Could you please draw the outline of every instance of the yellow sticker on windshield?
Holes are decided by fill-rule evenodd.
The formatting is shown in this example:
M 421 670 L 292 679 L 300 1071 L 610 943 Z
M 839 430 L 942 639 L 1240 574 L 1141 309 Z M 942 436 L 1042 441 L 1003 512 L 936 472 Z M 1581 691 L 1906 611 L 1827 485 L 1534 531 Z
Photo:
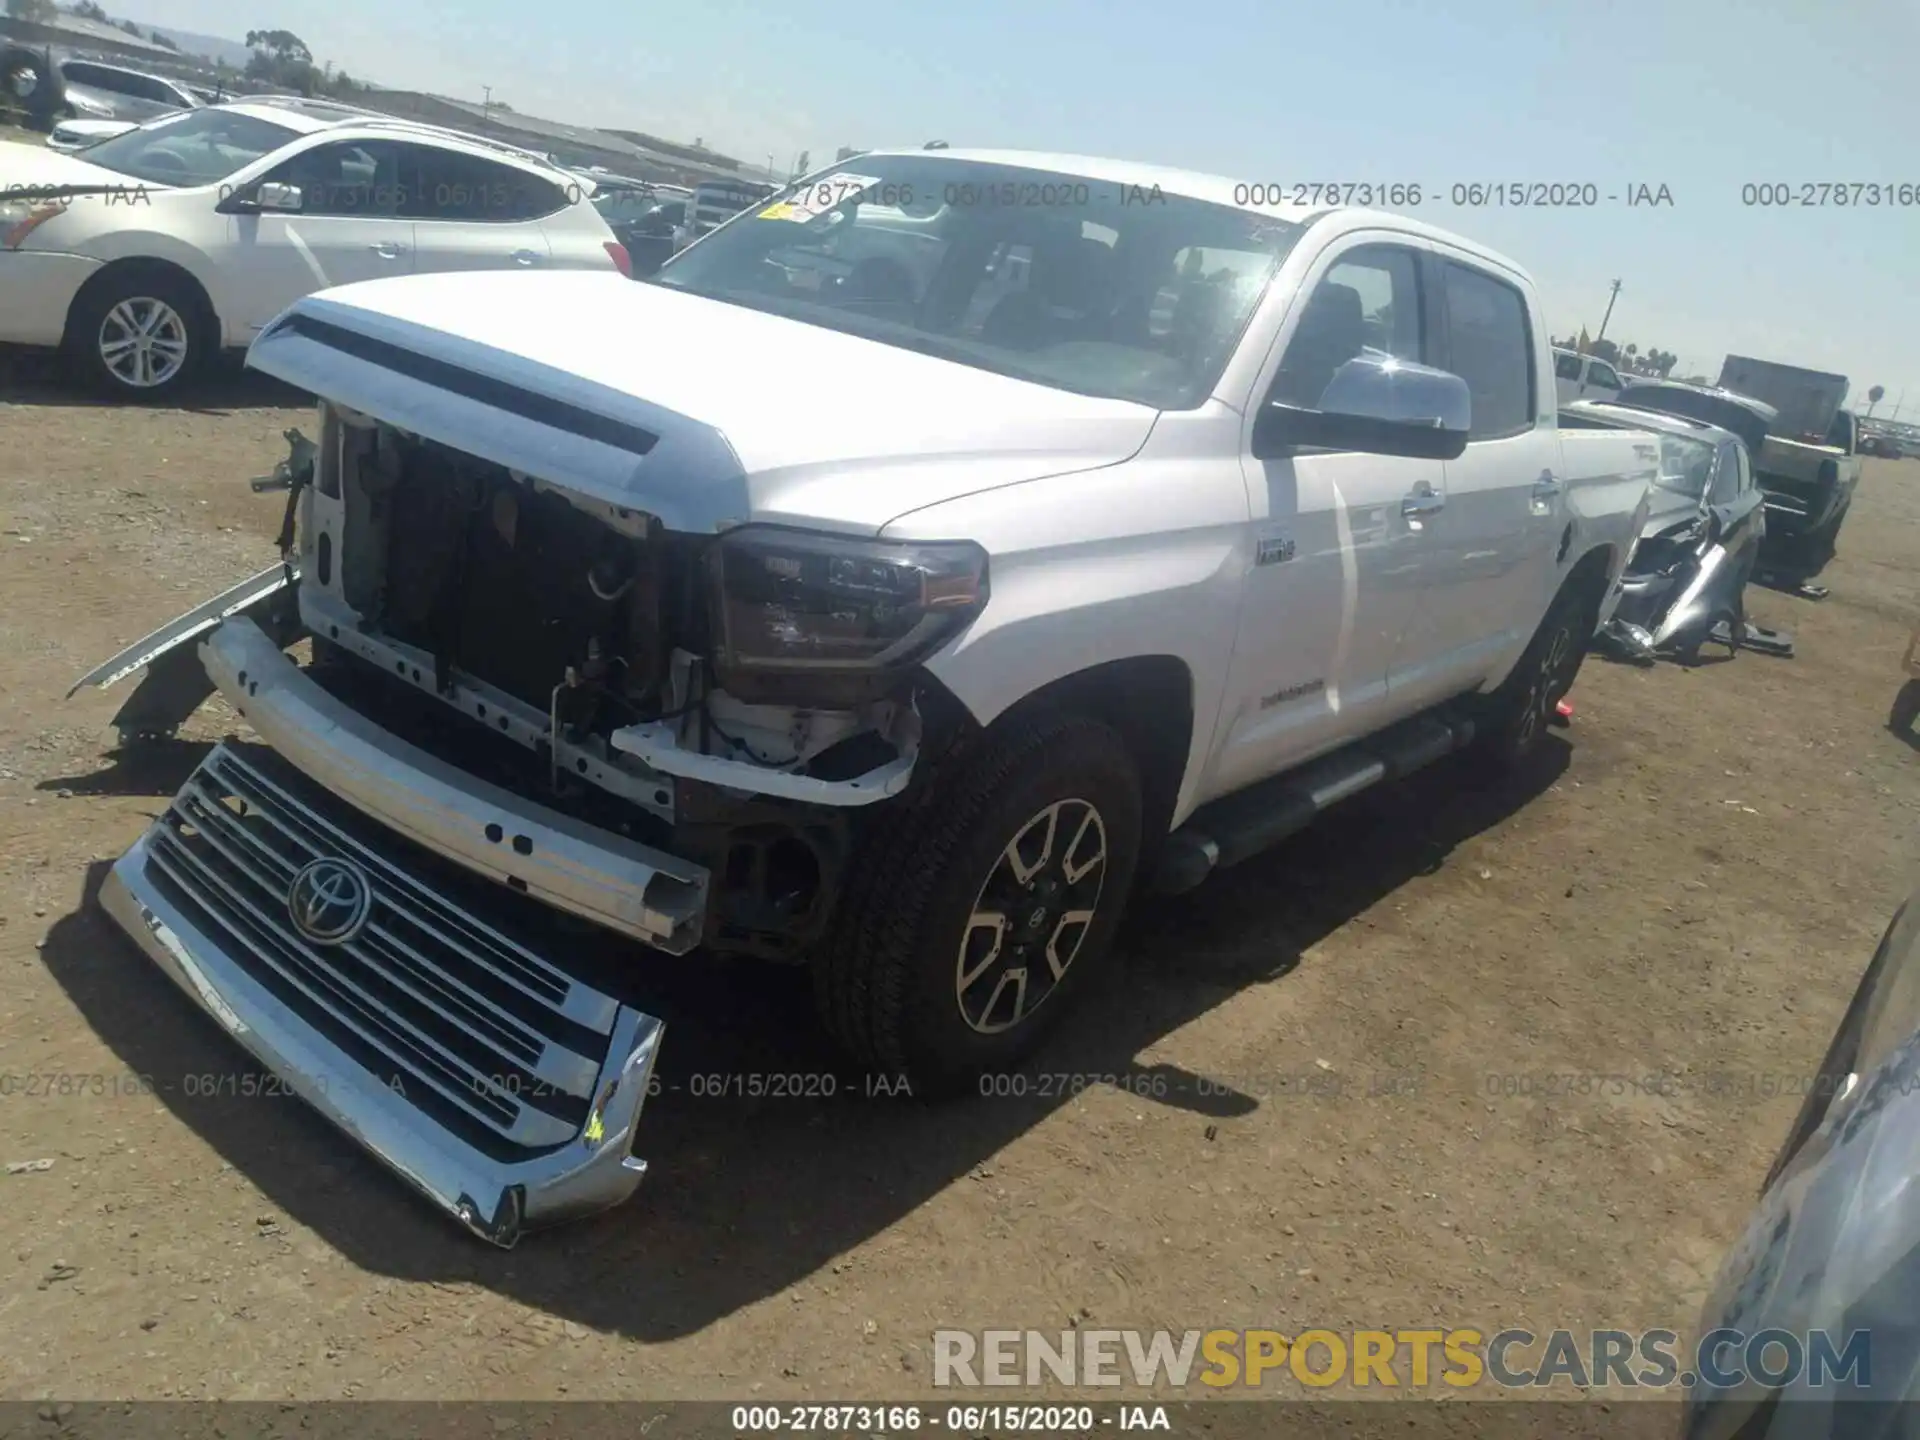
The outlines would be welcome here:
M 756 218 L 805 222 L 813 218 L 809 212 L 796 205 L 783 202 L 778 202 L 764 208 Z

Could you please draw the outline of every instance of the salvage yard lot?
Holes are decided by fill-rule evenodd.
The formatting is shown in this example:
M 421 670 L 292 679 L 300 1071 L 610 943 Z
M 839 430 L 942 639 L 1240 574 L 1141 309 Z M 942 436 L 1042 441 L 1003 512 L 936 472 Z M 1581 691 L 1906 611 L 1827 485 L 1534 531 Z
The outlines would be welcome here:
M 1920 462 L 1870 461 L 1824 604 L 1753 591 L 1753 617 L 1795 633 L 1799 657 L 1644 671 L 1591 662 L 1575 689 L 1576 723 L 1529 784 L 1477 793 L 1448 765 L 1381 793 L 1189 896 L 1135 910 L 1111 994 L 1087 1007 L 1013 1093 L 931 1110 L 838 1076 L 835 1098 L 742 1098 L 740 1075 L 814 1075 L 829 1066 L 799 974 L 635 954 L 658 977 L 669 1034 L 640 1149 L 653 1168 L 630 1206 L 501 1254 L 461 1235 L 254 1070 L 92 907 L 100 878 L 234 717 L 203 710 L 180 743 L 140 758 L 114 756 L 107 724 L 120 692 L 61 699 L 73 678 L 132 639 L 269 560 L 284 498 L 246 488 L 284 454 L 283 428 L 310 423 L 296 396 L 247 378 L 223 379 L 189 409 L 95 408 L 20 366 L 0 382 L 0 1161 L 53 1163 L 0 1177 L 0 1243 L 13 1277 L 0 1294 L 0 1388 L 7 1396 L 896 1398 L 931 1395 L 934 1326 L 1367 1326 L 1688 1327 L 1853 984 L 1920 857 L 1920 757 L 1883 728 L 1908 630 L 1920 613 Z

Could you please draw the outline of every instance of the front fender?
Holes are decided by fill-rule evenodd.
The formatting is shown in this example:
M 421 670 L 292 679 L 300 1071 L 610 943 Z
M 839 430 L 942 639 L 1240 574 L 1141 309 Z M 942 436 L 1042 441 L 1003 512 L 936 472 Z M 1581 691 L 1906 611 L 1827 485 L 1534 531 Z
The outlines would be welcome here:
M 1044 686 L 1100 665 L 1150 656 L 1176 656 L 1186 664 L 1192 677 L 1193 725 L 1188 755 L 1174 815 L 1185 815 L 1213 741 L 1230 665 L 1245 565 L 1237 531 L 1194 531 L 1109 544 L 1088 551 L 1023 553 L 1001 559 L 991 573 L 992 598 L 986 611 L 968 631 L 924 667 L 984 726 Z

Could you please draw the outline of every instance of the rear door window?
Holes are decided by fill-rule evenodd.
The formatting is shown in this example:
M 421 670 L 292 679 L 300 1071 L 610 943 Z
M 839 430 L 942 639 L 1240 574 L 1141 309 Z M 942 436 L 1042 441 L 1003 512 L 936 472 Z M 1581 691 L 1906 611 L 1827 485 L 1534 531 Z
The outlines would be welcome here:
M 1517 288 L 1482 271 L 1451 260 L 1442 261 L 1447 322 L 1448 369 L 1468 383 L 1472 413 L 1470 439 L 1483 440 L 1516 434 L 1531 428 L 1537 415 L 1534 378 L 1534 348 L 1525 300 Z
M 559 183 L 530 172 L 460 151 L 415 143 L 398 144 L 402 216 L 419 221 L 507 224 L 538 219 L 564 209 L 573 199 Z
M 342 142 L 320 144 L 294 155 L 263 177 L 261 182 L 293 185 L 301 191 L 300 213 L 311 215 L 392 217 L 397 205 L 394 146 L 384 141 Z

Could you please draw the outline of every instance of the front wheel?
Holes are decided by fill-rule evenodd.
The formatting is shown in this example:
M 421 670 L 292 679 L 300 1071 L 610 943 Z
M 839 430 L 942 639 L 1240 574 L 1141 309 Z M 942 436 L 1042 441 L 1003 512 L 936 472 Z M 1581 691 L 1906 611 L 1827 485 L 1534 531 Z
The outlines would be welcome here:
M 1050 713 L 1015 719 L 932 775 L 924 793 L 868 837 L 814 968 L 816 992 L 828 1030 L 860 1062 L 906 1079 L 916 1095 L 954 1094 L 985 1073 L 1022 1062 L 1101 973 L 1134 878 L 1140 850 L 1142 811 L 1139 777 L 1125 745 L 1111 728 L 1094 720 Z
M 190 380 L 214 347 L 214 328 L 200 297 L 189 283 L 174 274 L 136 269 L 105 278 L 73 305 L 65 344 L 77 368 L 94 389 L 120 398 L 154 400 L 169 398 Z

